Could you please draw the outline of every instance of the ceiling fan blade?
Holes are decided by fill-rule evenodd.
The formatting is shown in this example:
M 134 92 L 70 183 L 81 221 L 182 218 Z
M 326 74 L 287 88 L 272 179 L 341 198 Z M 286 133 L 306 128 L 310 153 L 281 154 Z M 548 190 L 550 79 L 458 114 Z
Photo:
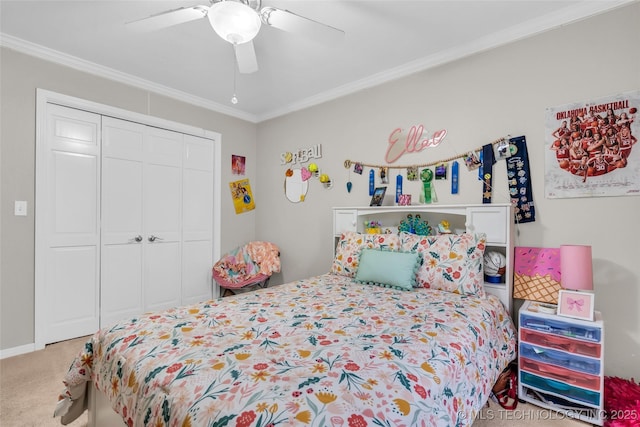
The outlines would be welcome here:
M 345 33 L 341 30 L 301 16 L 286 10 L 279 9 L 271 7 L 266 7 L 261 10 L 261 17 L 264 23 L 273 27 L 286 31 L 302 35 L 319 42 L 331 44 L 341 41 L 344 37 Z
M 239 73 L 248 74 L 258 71 L 257 57 L 256 56 L 254 46 L 252 41 L 240 44 L 233 44 Z
M 208 6 L 197 5 L 190 7 L 184 7 L 159 13 L 148 17 L 133 21 L 127 23 L 127 26 L 136 30 L 148 32 L 157 30 L 198 19 L 205 17 L 209 10 Z

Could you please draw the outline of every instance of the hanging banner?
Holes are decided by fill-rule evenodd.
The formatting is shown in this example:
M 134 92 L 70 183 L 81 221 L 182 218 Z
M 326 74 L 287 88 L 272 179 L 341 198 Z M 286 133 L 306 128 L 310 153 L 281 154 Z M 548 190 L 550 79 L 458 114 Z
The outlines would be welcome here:
M 535 222 L 535 205 L 534 207 L 529 159 L 525 136 L 520 136 L 509 139 L 510 148 L 509 149 L 511 154 L 507 161 L 507 173 L 510 196 L 515 209 L 515 219 L 517 223 Z
M 640 106 L 640 90 L 587 101 L 546 108 L 545 138 L 545 193 L 547 198 L 561 198 L 640 195 L 640 148 L 635 148 L 640 129 L 637 113 Z

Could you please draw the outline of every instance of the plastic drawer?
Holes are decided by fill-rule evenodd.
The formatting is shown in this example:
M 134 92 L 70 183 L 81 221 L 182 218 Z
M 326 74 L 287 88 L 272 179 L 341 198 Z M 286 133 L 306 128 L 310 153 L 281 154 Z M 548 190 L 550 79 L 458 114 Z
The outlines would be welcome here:
M 521 314 L 520 319 L 520 325 L 530 329 L 558 335 L 596 342 L 601 342 L 601 328 L 595 326 L 591 327 L 571 322 L 566 322 L 558 320 L 532 316 L 525 314 Z
M 523 385 L 530 386 L 545 391 L 558 394 L 562 396 L 589 404 L 599 406 L 600 402 L 600 393 L 595 391 L 588 390 L 570 385 L 562 382 L 551 379 L 541 377 L 522 370 L 520 372 L 520 379 Z
M 538 346 L 525 342 L 520 342 L 520 355 L 534 361 L 546 363 L 584 373 L 596 375 L 600 375 L 600 360 L 585 357 L 573 354 Z
M 601 352 L 601 345 L 598 343 L 593 343 L 585 341 L 576 340 L 561 336 L 553 335 L 548 333 L 544 333 L 524 328 L 520 328 L 520 338 L 521 342 L 527 342 L 533 344 L 561 350 L 586 356 L 600 358 Z
M 559 380 L 578 387 L 588 388 L 595 391 L 600 391 L 600 377 L 588 374 L 568 370 L 568 369 L 520 357 L 520 369 L 548 378 Z

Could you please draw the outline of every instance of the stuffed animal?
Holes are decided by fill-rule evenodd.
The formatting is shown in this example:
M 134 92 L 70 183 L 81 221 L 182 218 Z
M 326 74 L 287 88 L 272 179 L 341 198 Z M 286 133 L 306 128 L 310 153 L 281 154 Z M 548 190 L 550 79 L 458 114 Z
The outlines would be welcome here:
M 398 230 L 404 232 L 420 235 L 429 235 L 432 233 L 432 229 L 426 220 L 421 220 L 421 216 L 417 213 L 414 217 L 412 214 L 408 214 L 406 220 L 401 220 Z

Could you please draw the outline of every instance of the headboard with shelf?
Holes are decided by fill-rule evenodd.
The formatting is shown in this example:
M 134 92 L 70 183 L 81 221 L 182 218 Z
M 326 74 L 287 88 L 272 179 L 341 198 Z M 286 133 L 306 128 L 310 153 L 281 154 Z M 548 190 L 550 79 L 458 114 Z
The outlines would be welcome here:
M 514 236 L 513 207 L 509 204 L 446 205 L 435 205 L 428 205 L 361 207 L 333 207 L 333 245 L 334 249 L 343 231 L 351 231 L 364 232 L 364 221 L 381 221 L 383 230 L 386 227 L 397 227 L 401 220 L 406 218 L 410 214 L 414 215 L 419 214 L 423 220 L 427 220 L 433 229 L 437 231 L 437 225 L 443 220 L 449 221 L 452 232 L 486 233 L 487 237 L 487 244 L 486 251 L 497 251 L 503 254 L 506 260 L 506 271 L 504 275 L 504 283 L 494 283 L 484 282 L 485 291 L 498 297 L 511 315 L 512 311 Z

